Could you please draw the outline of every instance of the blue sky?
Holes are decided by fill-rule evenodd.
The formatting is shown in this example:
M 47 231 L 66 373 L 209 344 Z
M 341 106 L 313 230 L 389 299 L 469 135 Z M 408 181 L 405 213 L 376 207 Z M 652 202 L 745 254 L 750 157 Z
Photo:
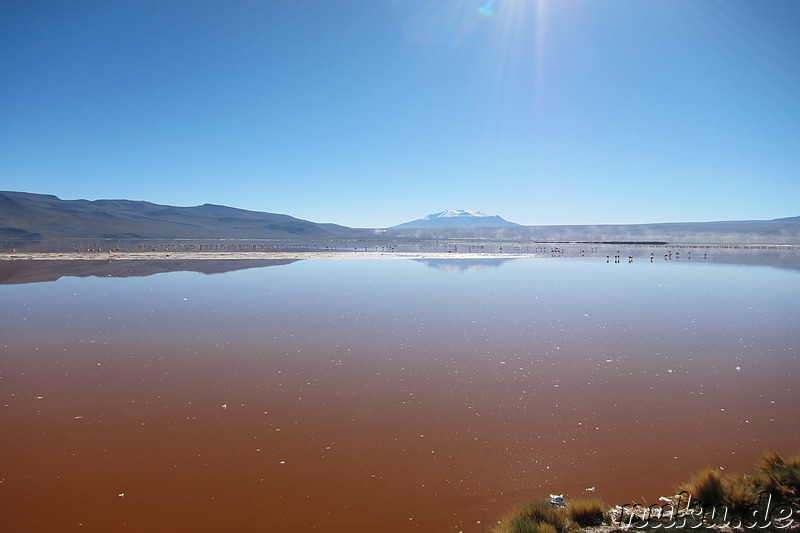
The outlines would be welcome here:
M 129 198 L 173 205 L 214 203 L 357 227 L 386 227 L 446 209 L 478 209 L 523 224 L 582 224 L 757 219 L 800 215 L 800 4 L 795 0 L 494 0 L 490 16 L 479 12 L 488 2 L 467 0 L 76 1 L 3 0 L 0 13 L 0 189 L 54 194 L 65 199 Z

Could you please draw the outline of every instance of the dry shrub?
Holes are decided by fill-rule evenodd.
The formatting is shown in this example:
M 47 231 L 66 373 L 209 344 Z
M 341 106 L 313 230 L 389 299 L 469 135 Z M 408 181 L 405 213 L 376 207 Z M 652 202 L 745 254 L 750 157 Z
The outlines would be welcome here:
M 691 494 L 692 498 L 708 505 L 716 506 L 722 504 L 724 497 L 724 489 L 719 471 L 711 468 L 705 468 L 696 474 L 680 488 Z
M 558 531 L 553 525 L 534 521 L 526 517 L 521 517 L 504 527 L 502 524 L 495 530 L 498 533 L 558 533 Z
M 592 526 L 601 524 L 606 518 L 606 514 L 605 507 L 599 499 L 584 499 L 569 502 L 566 510 L 569 518 L 575 523 L 582 527 Z
M 725 506 L 736 512 L 741 512 L 758 503 L 760 491 L 762 492 L 758 478 L 752 475 L 744 474 L 733 474 L 722 477 L 723 493 L 723 501 Z
M 771 451 L 763 451 L 759 457 L 756 463 L 757 468 L 763 472 L 770 474 L 778 471 L 785 466 L 785 462 L 777 452 Z
M 785 464 L 790 467 L 795 468 L 800 468 L 800 453 L 793 455 L 785 460 Z
M 769 473 L 758 471 L 753 476 L 759 493 L 765 492 L 774 496 L 772 497 L 782 498 L 786 491 L 778 479 Z
M 800 454 L 795 454 L 785 460 L 785 466 L 784 483 L 787 488 L 793 491 L 796 495 L 800 495 Z
M 762 474 L 761 479 L 763 490 L 769 491 L 776 495 L 786 495 L 790 493 L 800 494 L 800 454 L 796 454 L 785 460 L 776 452 L 763 452 L 758 460 L 757 465 Z
M 566 522 L 565 515 L 562 509 L 553 506 L 546 500 L 536 500 L 517 507 L 502 517 L 500 523 L 493 531 L 497 533 L 560 533 L 565 530 Z

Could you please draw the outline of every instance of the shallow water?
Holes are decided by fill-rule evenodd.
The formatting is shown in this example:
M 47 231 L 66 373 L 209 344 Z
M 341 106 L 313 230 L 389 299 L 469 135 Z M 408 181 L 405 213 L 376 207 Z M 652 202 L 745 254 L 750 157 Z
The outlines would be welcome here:
M 54 282 L 0 286 L 0 526 L 7 531 L 365 531 L 480 532 L 516 501 L 555 493 L 577 498 L 590 486 L 606 503 L 654 502 L 703 465 L 746 470 L 763 448 L 792 454 L 800 449 L 800 406 L 796 400 L 800 360 L 800 273 L 795 269 L 667 261 L 607 263 L 604 257 L 496 261 L 314 260 L 214 274 L 176 272 L 136 278 L 61 278 Z

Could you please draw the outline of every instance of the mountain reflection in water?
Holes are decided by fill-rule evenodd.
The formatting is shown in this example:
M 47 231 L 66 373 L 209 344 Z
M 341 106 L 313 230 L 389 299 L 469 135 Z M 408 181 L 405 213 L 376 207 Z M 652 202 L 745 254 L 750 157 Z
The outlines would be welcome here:
M 502 265 L 516 259 L 511 258 L 507 259 L 418 259 L 413 261 L 424 264 L 429 267 L 440 270 L 453 273 L 474 272 L 482 270 L 499 268 Z
M 165 259 L 163 260 L 118 260 L 110 261 L 76 260 L 72 261 L 48 260 L 0 261 L 0 284 L 19 284 L 54 281 L 63 277 L 109 277 L 113 278 L 142 277 L 172 272 L 196 272 L 206 274 L 217 274 L 239 270 L 291 264 L 299 260 L 238 260 L 234 259 L 216 260 L 195 260 Z

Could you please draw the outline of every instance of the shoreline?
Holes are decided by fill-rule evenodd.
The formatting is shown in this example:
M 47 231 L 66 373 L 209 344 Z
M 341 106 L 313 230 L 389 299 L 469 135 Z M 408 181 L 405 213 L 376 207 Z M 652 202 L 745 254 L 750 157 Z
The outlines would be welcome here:
M 546 258 L 565 257 L 619 257 L 623 251 L 626 258 L 648 259 L 662 255 L 672 260 L 672 250 L 677 251 L 675 259 L 684 251 L 690 260 L 692 251 L 703 251 L 705 256 L 715 253 L 726 255 L 762 253 L 787 253 L 792 256 L 800 257 L 800 244 L 673 244 L 612 243 L 596 244 L 568 243 L 559 244 L 543 243 L 521 244 L 505 244 L 508 250 L 503 250 L 503 243 L 494 243 L 486 245 L 466 246 L 462 243 L 444 242 L 439 244 L 448 248 L 444 250 L 394 249 L 388 246 L 370 250 L 358 249 L 291 249 L 291 245 L 283 249 L 224 249 L 185 249 L 182 244 L 165 245 L 159 250 L 127 250 L 123 248 L 65 251 L 32 251 L 0 250 L 0 261 L 74 261 L 216 260 L 270 260 L 339 259 L 423 259 L 434 260 Z
M 87 261 L 138 260 L 289 260 L 312 259 L 362 259 L 366 260 L 383 259 L 513 259 L 527 257 L 534 258 L 550 257 L 550 254 L 519 253 L 475 253 L 458 252 L 452 253 L 430 252 L 372 252 L 368 251 L 328 252 L 315 251 L 301 252 L 234 252 L 173 252 L 169 253 L 159 252 L 104 252 L 66 253 L 54 252 L 0 253 L 0 260 L 20 261 L 33 260 Z

